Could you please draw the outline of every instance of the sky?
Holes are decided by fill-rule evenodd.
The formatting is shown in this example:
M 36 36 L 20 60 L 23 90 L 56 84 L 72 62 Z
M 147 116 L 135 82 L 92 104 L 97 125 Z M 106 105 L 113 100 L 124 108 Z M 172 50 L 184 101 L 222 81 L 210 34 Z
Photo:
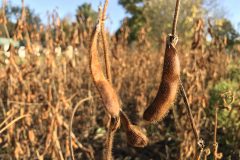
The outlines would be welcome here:
M 46 24 L 47 20 L 47 11 L 52 11 L 57 8 L 57 10 L 61 18 L 67 15 L 71 15 L 74 19 L 74 15 L 78 6 L 86 2 L 92 4 L 93 9 L 97 11 L 97 9 L 100 3 L 104 4 L 104 0 L 25 0 L 25 4 L 29 6 L 30 8 L 34 9 L 36 13 L 40 15 L 41 18 Z M 126 12 L 122 6 L 118 4 L 118 0 L 109 0 L 109 4 L 107 14 L 109 18 L 107 21 L 107 28 L 112 32 L 116 31 L 118 28 L 122 19 L 127 15 Z M 226 17 L 231 20 L 236 30 L 237 29 L 240 33 L 240 25 L 238 25 L 240 22 L 240 0 L 219 0 L 220 7 L 221 7 L 227 12 Z M 10 0 L 13 5 L 21 5 L 21 0 Z

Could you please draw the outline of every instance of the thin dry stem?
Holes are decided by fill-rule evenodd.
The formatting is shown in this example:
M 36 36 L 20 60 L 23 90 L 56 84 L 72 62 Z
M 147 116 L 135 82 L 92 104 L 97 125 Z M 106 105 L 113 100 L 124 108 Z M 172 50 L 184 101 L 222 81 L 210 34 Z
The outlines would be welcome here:
M 213 146 L 213 150 L 214 160 L 220 159 L 217 157 L 219 157 L 218 154 L 218 149 L 217 134 L 217 130 L 218 122 L 217 124 L 218 114 L 218 106 L 215 106 L 215 117 L 214 124 L 215 122 L 214 129 L 214 135 Z
M 104 152 L 103 159 L 106 160 L 112 160 L 112 149 L 114 136 L 115 130 L 114 132 L 111 128 L 112 124 L 111 118 L 110 120 L 110 124 L 108 128 L 106 142 L 104 150 L 103 154 Z
M 72 126 L 75 113 L 77 110 L 81 105 L 83 103 L 91 99 L 92 99 L 92 97 L 88 97 L 86 98 L 85 98 L 78 102 L 74 109 L 73 110 L 70 121 L 69 126 L 69 136 L 68 134 L 69 140 L 69 145 L 71 157 L 72 160 L 75 160 L 74 156 L 74 152 L 72 144 Z
M 204 160 L 207 160 L 207 158 L 210 154 L 211 152 L 209 148 L 206 148 L 204 151 Z
M 196 126 L 194 122 L 194 120 L 191 110 L 188 100 L 185 90 L 180 77 L 179 76 L 180 86 L 180 91 L 183 98 L 185 104 L 187 108 L 189 119 L 190 117 L 190 121 L 191 123 L 192 129 L 194 133 L 195 138 L 197 143 L 201 149 L 204 147 L 204 141 L 201 139 L 199 139 L 199 135 L 197 131 Z M 179 14 L 180 6 L 180 0 L 176 0 L 176 3 L 174 16 L 172 30 L 172 36 L 175 37 L 178 18 Z
M 218 123 L 217 125 L 218 112 L 218 108 L 216 105 L 215 110 L 215 120 L 214 124 L 215 122 L 214 131 L 214 143 L 217 143 L 217 127 Z
M 107 38 L 105 30 L 105 25 L 106 13 L 108 5 L 108 0 L 106 0 L 104 6 L 102 15 L 101 20 L 101 34 L 103 42 L 104 57 L 106 69 L 106 76 L 110 83 L 112 82 L 111 69 L 111 64 L 109 58 L 109 50 Z
M 180 0 L 176 0 L 176 4 L 175 9 L 174 18 L 172 28 L 172 35 L 174 36 L 176 33 L 177 21 L 178 21 L 180 6 Z
M 28 114 L 24 114 L 26 115 L 23 115 L 17 118 L 10 122 L 10 123 L 0 130 L 0 134 L 10 127 L 12 125 L 18 121 L 28 116 L 31 116 Z
M 180 79 L 180 88 L 181 94 L 183 98 L 185 104 L 187 108 L 188 115 L 190 119 L 190 121 L 194 134 L 195 138 L 198 143 L 199 140 L 199 136 L 197 131 L 196 126 L 194 122 L 194 120 L 190 106 L 188 100 L 185 90 L 181 81 Z
M 201 160 L 201 158 L 203 155 L 203 153 L 204 149 L 202 147 L 198 155 L 197 156 L 196 160 Z
M 58 156 L 60 160 L 64 160 L 63 154 L 62 151 L 59 140 L 58 135 L 57 129 L 58 129 L 56 126 L 53 132 L 53 138 L 54 144 L 57 150 Z
M 102 14 L 101 21 L 101 33 L 103 44 L 104 57 L 106 73 L 106 76 L 110 84 L 111 82 L 112 84 L 111 66 L 109 58 L 109 50 L 106 33 L 105 30 L 105 25 L 106 13 L 108 5 L 108 0 L 105 0 L 105 2 Z M 105 160 L 112 160 L 112 148 L 113 144 L 114 136 L 116 130 L 112 130 L 112 125 L 116 126 L 117 124 L 119 122 L 116 122 L 116 124 L 113 124 L 111 120 L 112 117 L 110 117 L 109 122 L 110 120 L 109 127 L 107 133 L 108 136 L 107 136 L 105 149 L 104 154 L 105 154 L 104 157 Z M 119 127 L 115 127 L 116 129 Z
M 5 119 L 1 124 L 0 122 L 0 128 L 14 115 L 14 112 L 11 112 L 9 116 L 6 118 Z
M 125 112 L 124 113 L 121 109 L 120 114 L 121 124 L 123 125 L 124 129 L 128 129 L 126 128 L 128 127 L 132 124 Z

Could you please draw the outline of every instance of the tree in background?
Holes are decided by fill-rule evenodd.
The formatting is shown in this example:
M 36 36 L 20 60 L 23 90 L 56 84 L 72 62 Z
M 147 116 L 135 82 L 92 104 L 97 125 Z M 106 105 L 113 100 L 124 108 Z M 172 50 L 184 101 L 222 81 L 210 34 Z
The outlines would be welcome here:
M 144 0 L 119 0 L 119 4 L 121 4 L 131 16 L 132 17 L 128 17 L 124 20 L 128 22 L 127 23 L 130 29 L 129 38 L 129 42 L 131 42 L 137 39 L 139 31 L 141 30 L 141 28 L 145 27 L 147 22 L 147 18 L 145 14 L 144 13 L 145 3 L 144 5 Z
M 153 0 L 149 1 L 145 0 L 146 10 L 145 12 L 148 20 L 151 27 L 151 31 L 148 35 L 155 41 L 159 40 L 159 39 L 165 31 L 166 34 L 171 33 L 173 15 L 175 6 L 175 1 L 157 0 Z M 182 39 L 187 40 L 191 38 L 193 33 L 193 26 L 196 20 L 204 16 L 205 10 L 202 5 L 203 4 L 203 0 L 181 0 L 180 17 L 179 15 L 178 31 L 177 35 Z
M 6 19 L 7 17 L 8 21 L 7 25 L 10 35 L 11 36 L 12 36 L 15 30 L 17 19 L 21 16 L 22 8 L 19 6 L 14 6 L 10 3 L 9 2 L 5 9 Z M 40 19 L 39 15 L 36 14 L 35 11 L 27 6 L 25 7 L 26 13 L 26 20 L 28 24 L 35 24 L 39 27 L 41 23 L 41 19 Z M 6 37 L 5 32 L 2 26 L 1 25 L 0 30 L 3 33 L 2 36 Z
M 76 13 L 76 17 L 77 21 L 82 23 L 85 24 L 90 23 L 87 21 L 96 21 L 97 19 L 98 13 L 92 9 L 92 7 L 90 3 L 85 3 L 83 4 L 77 8 Z
M 220 19 L 216 19 L 215 21 L 215 24 L 213 26 L 213 30 L 215 34 L 221 37 L 226 37 L 227 43 L 227 47 L 233 47 L 234 43 L 235 43 L 235 39 L 240 36 L 239 34 L 234 28 L 232 24 L 228 19 L 224 18 Z
M 35 24 L 39 26 L 41 24 L 41 20 L 39 16 L 35 13 L 34 9 L 32 9 L 27 6 L 25 7 L 26 13 L 26 20 L 28 24 Z M 7 17 L 11 20 L 15 20 L 19 18 L 20 17 L 22 12 L 22 8 L 19 6 L 9 6 L 9 8 L 6 13 Z
M 132 16 L 128 18 L 128 22 L 129 26 L 132 30 L 130 34 L 130 41 L 136 40 L 137 34 L 141 28 L 145 27 L 147 28 L 151 28 L 149 34 L 150 38 L 154 41 L 159 40 L 163 32 L 170 33 L 171 29 L 174 10 L 175 5 L 175 1 L 157 0 L 130 0 L 132 1 L 124 0 L 119 0 L 119 3 L 125 8 L 128 13 Z M 182 8 L 181 11 L 181 15 L 179 18 L 179 23 L 178 32 L 182 38 L 189 37 L 192 35 L 190 32 L 193 25 L 193 21 L 198 18 L 202 17 L 204 13 L 204 9 L 202 6 L 204 0 L 195 0 L 191 1 L 187 0 L 182 0 L 181 4 Z
M 123 6 L 130 15 L 127 19 L 130 30 L 129 42 L 137 40 L 137 36 L 139 32 L 140 32 L 142 28 L 147 28 L 147 32 L 149 39 L 153 42 L 160 42 L 162 35 L 166 34 L 171 33 L 172 22 L 175 5 L 175 1 L 157 0 L 150 0 L 152 1 L 146 0 L 119 0 L 119 4 Z M 180 37 L 180 41 L 184 40 L 185 45 L 191 39 L 194 31 L 194 25 L 196 21 L 200 18 L 204 18 L 205 20 L 211 15 L 213 19 L 217 19 L 218 17 L 213 15 L 222 15 L 221 13 L 217 13 L 220 11 L 218 5 L 218 0 L 181 0 L 181 4 L 180 15 L 178 23 L 178 31 L 177 35 Z M 217 33 L 221 35 L 225 34 L 227 36 L 229 43 L 233 43 L 234 38 L 238 35 L 236 31 L 232 26 L 231 22 L 225 18 L 222 24 L 221 28 Z

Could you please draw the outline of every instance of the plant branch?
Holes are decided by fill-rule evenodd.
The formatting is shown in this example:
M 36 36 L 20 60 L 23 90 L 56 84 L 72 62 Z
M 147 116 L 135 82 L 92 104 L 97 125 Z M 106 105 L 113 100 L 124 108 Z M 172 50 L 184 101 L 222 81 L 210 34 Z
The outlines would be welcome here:
M 203 140 L 199 138 L 199 134 L 198 134 L 192 113 L 191 108 L 189 104 L 187 96 L 183 85 L 180 77 L 179 76 L 180 90 L 182 96 L 187 109 L 188 114 L 191 124 L 192 129 L 194 133 L 195 138 L 198 145 L 201 149 L 202 151 L 204 147 L 204 142 Z M 177 23 L 179 15 L 180 5 L 180 0 L 176 0 L 176 4 L 175 8 L 174 17 L 172 25 L 172 39 L 170 39 L 171 43 L 174 39 L 174 37 L 177 37 L 176 34 Z
M 190 119 L 190 121 L 194 134 L 196 140 L 199 141 L 199 136 L 197 131 L 196 126 L 194 122 L 194 120 L 190 106 L 188 100 L 184 87 L 180 78 L 180 91 L 183 98 L 185 104 L 187 108 L 188 115 Z
M 172 35 L 174 36 L 176 34 L 176 30 L 179 13 L 180 7 L 180 0 L 176 0 L 176 4 L 175 9 L 173 22 L 172 27 Z
M 105 25 L 106 13 L 108 5 L 108 0 L 105 0 L 105 2 L 102 15 L 101 20 L 101 33 L 103 44 L 104 56 L 106 71 L 106 76 L 110 83 L 112 82 L 111 70 L 111 66 L 109 58 L 109 49 L 108 45 L 107 38 L 105 30 Z
M 74 152 L 72 144 L 72 126 L 75 113 L 81 104 L 91 99 L 92 99 L 92 97 L 89 97 L 85 98 L 78 102 L 73 110 L 70 121 L 69 126 L 69 136 L 68 134 L 69 141 L 69 145 L 71 157 L 72 160 L 75 160 L 74 156 Z

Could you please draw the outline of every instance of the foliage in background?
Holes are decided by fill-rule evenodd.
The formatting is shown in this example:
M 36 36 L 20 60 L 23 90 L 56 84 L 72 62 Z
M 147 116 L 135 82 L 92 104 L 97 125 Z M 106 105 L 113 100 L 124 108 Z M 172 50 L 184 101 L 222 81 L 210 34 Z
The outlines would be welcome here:
M 137 39 L 138 32 L 139 32 L 141 28 L 145 27 L 147 22 L 147 18 L 144 12 L 145 5 L 143 0 L 130 0 L 132 1 L 126 0 L 119 0 L 119 4 L 121 4 L 131 16 L 132 17 L 128 17 L 124 20 L 126 20 L 128 25 L 131 30 L 131 31 L 128 39 L 130 43 L 131 42 Z
M 240 36 L 239 34 L 234 28 L 232 24 L 229 20 L 225 18 L 220 18 L 222 19 L 215 19 L 214 25 L 212 26 L 214 34 L 215 34 L 220 37 L 226 37 L 227 42 L 227 46 L 228 48 L 232 48 L 235 42 L 236 38 L 238 38 Z
M 155 0 L 130 0 L 132 1 L 124 0 L 119 0 L 119 2 L 126 10 L 131 16 L 127 18 L 128 22 L 128 25 L 131 31 L 129 38 L 129 43 L 138 39 L 138 35 L 143 27 L 148 34 L 148 36 L 152 43 L 159 41 L 164 34 L 171 33 L 171 29 L 174 9 L 175 5 L 175 1 Z M 208 18 L 211 12 L 219 13 L 217 5 L 218 0 L 182 0 L 181 5 L 178 29 L 178 36 L 181 37 L 181 41 L 185 40 L 186 41 L 190 40 L 194 31 L 193 27 L 197 19 L 202 18 Z M 239 36 L 239 35 L 232 25 L 231 22 L 224 17 L 220 18 L 216 16 L 211 17 L 217 22 L 214 26 L 215 33 L 219 36 L 226 36 L 228 41 L 229 46 L 233 46 L 234 39 Z M 214 8 L 209 8 L 214 4 Z
M 170 33 L 171 29 L 173 16 L 173 12 L 175 7 L 175 1 L 153 0 L 150 1 L 146 0 L 134 0 L 130 1 L 124 0 L 120 0 L 119 2 L 127 11 L 132 17 L 128 18 L 129 24 L 130 29 L 131 27 L 130 41 L 137 39 L 137 35 L 141 28 L 145 27 L 147 28 L 151 28 L 149 34 L 150 38 L 154 41 L 159 40 L 163 32 Z M 191 36 L 193 31 L 192 28 L 194 21 L 198 18 L 202 17 L 204 12 L 204 8 L 202 6 L 203 0 L 196 0 L 192 1 L 184 0 L 181 3 L 182 8 L 181 11 L 181 15 L 179 19 L 179 24 L 178 33 L 181 38 L 186 38 Z M 189 9 L 183 9 L 187 7 Z
M 173 12 L 175 7 L 175 1 L 155 0 L 149 1 L 145 0 L 146 8 L 146 16 L 148 17 L 149 25 L 150 25 L 152 29 L 150 33 L 150 37 L 154 40 L 158 40 L 162 35 L 164 33 L 169 34 L 167 33 L 171 33 L 171 29 L 173 16 Z M 193 26 L 196 20 L 204 16 L 205 9 L 202 6 L 203 0 L 181 0 L 181 4 L 178 29 L 177 35 L 182 39 L 186 40 L 190 39 L 193 33 Z
M 86 24 L 89 19 L 90 19 L 95 22 L 97 19 L 98 13 L 92 9 L 92 7 L 90 3 L 86 3 L 82 4 L 80 7 L 79 5 L 76 11 L 76 17 L 77 21 L 82 21 Z
M 238 159 L 239 157 L 237 152 L 231 152 L 236 149 L 240 147 L 239 142 L 240 136 L 239 132 L 240 128 L 240 118 L 239 114 L 240 110 L 240 83 L 239 85 L 240 77 L 240 61 L 235 61 L 237 62 L 232 62 L 228 67 L 228 75 L 217 82 L 210 90 L 210 109 L 209 107 L 208 112 L 209 118 L 210 116 L 213 122 L 214 112 L 214 108 L 217 106 L 221 108 L 219 111 L 218 118 L 218 131 L 219 135 L 225 135 L 223 136 L 219 136 L 219 140 L 220 150 L 225 152 L 225 155 L 229 155 L 228 156 L 224 158 L 233 159 Z

